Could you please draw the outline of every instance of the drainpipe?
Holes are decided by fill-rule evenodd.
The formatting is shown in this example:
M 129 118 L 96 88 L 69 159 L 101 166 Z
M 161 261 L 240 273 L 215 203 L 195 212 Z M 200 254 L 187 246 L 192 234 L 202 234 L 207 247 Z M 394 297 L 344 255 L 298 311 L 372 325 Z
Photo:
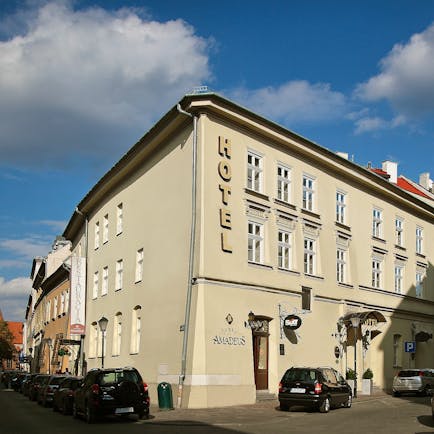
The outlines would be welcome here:
M 185 318 L 183 328 L 184 333 L 183 338 L 181 369 L 178 385 L 177 406 L 179 409 L 182 404 L 183 387 L 184 385 L 186 371 L 187 351 L 189 328 L 193 280 L 194 262 L 195 232 L 196 234 L 196 215 L 197 189 L 196 185 L 197 173 L 197 124 L 198 118 L 190 113 L 182 109 L 179 103 L 176 108 L 180 113 L 193 118 L 193 145 L 192 168 L 192 187 L 191 191 L 192 197 L 191 220 L 190 235 L 190 243 L 187 292 L 185 311 Z
M 75 211 L 85 219 L 85 244 L 84 248 L 85 254 L 85 270 L 86 282 L 85 284 L 86 288 L 85 297 L 87 296 L 88 278 L 88 228 L 89 222 L 87 214 L 81 212 L 77 206 Z M 75 375 L 80 375 L 85 376 L 84 367 L 84 342 L 85 334 L 80 335 L 80 340 L 79 353 L 77 357 L 77 362 L 78 360 L 77 366 L 74 362 L 74 370 Z M 86 315 L 87 303 L 85 303 L 85 319 Z

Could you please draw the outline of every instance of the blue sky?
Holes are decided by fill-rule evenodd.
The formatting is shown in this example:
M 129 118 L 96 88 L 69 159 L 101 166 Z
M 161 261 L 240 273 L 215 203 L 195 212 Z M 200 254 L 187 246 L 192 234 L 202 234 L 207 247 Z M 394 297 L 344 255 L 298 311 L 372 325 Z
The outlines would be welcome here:
M 47 255 L 56 236 L 62 233 L 76 205 L 104 173 L 168 110 L 184 95 L 201 84 L 333 151 L 348 152 L 358 164 L 380 166 L 388 158 L 399 163 L 399 173 L 417 181 L 421 172 L 434 173 L 434 0 L 355 1 L 342 0 L 266 1 L 247 0 L 210 2 L 168 0 L 134 1 L 99 0 L 89 1 L 0 0 L 0 295 L 0 308 L 7 320 L 23 320 L 30 287 L 29 277 L 33 257 Z

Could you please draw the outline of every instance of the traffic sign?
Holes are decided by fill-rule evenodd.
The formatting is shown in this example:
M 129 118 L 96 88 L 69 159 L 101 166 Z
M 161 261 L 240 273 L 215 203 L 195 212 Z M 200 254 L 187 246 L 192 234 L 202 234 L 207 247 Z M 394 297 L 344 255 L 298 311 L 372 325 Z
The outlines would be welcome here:
M 410 353 L 415 353 L 416 351 L 416 342 L 414 341 L 406 341 L 405 344 L 405 352 Z

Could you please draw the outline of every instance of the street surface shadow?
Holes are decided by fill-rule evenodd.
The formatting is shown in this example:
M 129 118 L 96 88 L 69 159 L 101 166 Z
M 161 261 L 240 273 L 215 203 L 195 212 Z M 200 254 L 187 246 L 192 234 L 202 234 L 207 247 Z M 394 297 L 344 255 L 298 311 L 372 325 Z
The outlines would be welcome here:
M 422 415 L 417 418 L 419 423 L 425 426 L 430 427 L 434 427 L 434 420 L 432 416 L 430 415 Z M 432 433 L 434 434 L 434 432 Z

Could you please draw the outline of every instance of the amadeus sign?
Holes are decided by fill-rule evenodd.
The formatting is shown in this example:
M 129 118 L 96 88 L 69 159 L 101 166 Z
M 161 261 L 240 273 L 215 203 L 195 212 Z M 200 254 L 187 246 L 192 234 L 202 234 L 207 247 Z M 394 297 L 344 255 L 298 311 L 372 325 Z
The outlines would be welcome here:
M 283 326 L 285 329 L 294 330 L 298 329 L 301 326 L 302 322 L 301 318 L 295 315 L 289 315 L 285 317 L 283 322 Z

